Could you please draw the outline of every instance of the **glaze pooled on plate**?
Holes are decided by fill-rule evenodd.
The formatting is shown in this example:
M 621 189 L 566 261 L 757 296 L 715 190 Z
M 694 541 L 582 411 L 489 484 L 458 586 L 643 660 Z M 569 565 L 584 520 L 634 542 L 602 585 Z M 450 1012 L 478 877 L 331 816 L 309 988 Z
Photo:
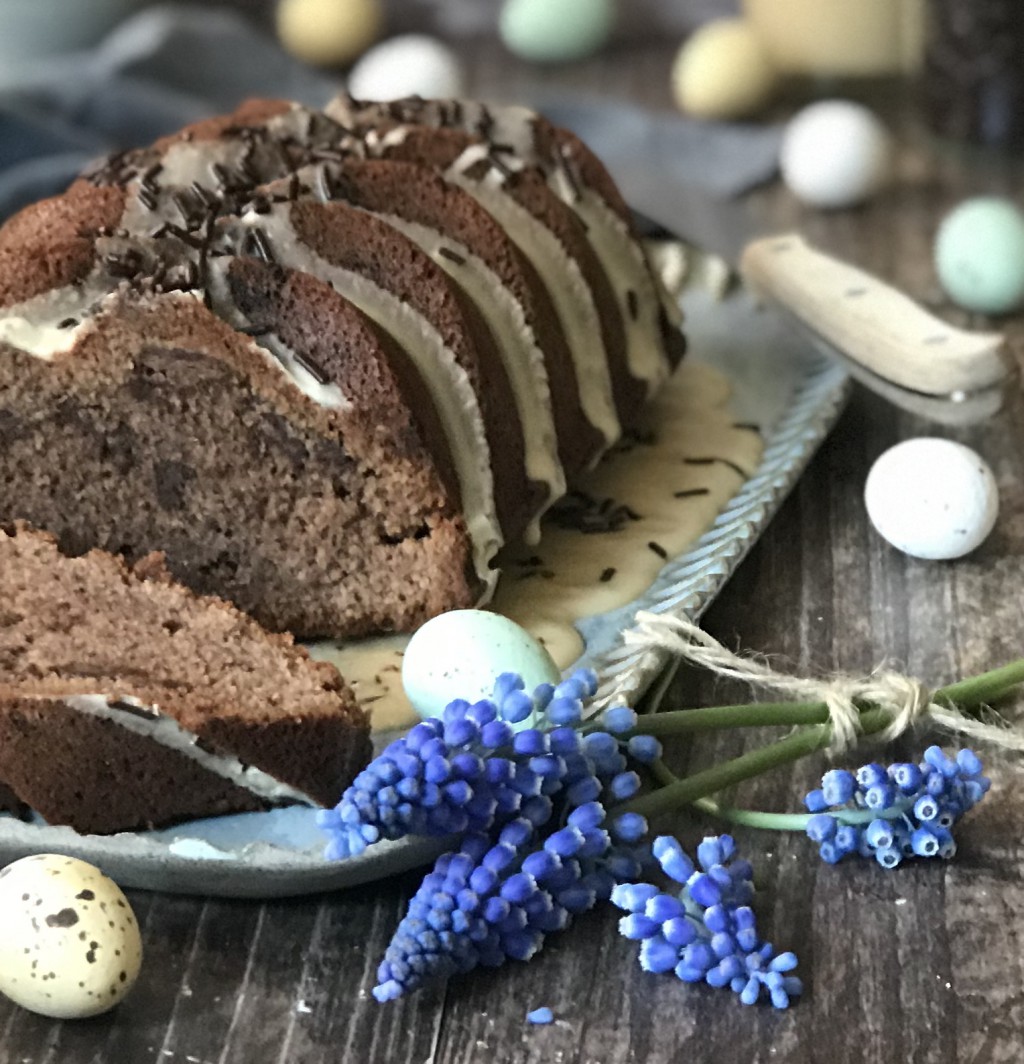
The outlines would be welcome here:
M 649 587 L 668 558 L 678 556 L 708 528 L 726 502 L 759 465 L 764 445 L 754 427 L 736 423 L 729 409 L 730 384 L 717 370 L 699 363 L 684 363 L 649 406 L 639 431 L 613 449 L 593 471 L 577 479 L 578 489 L 552 510 L 543 523 L 540 544 L 510 550 L 492 608 L 522 626 L 544 646 L 560 669 L 569 668 L 585 646 L 576 626 L 579 621 L 626 605 Z M 310 647 L 313 657 L 335 664 L 369 713 L 376 731 L 404 727 L 419 719 L 403 693 L 400 677 L 407 635 L 347 644 L 319 643 Z

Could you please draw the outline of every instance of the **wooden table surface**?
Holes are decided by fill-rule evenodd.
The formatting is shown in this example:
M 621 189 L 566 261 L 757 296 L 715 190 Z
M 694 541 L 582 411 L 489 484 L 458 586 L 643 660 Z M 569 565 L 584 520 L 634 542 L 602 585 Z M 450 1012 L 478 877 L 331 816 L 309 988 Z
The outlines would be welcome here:
M 0 1064 L 328 1064 L 451 1064 L 480 1061 L 489 1064 L 670 1064 L 913 1062 L 984 1064 L 1024 1059 L 1024 802 L 1014 794 L 1024 777 L 1012 764 L 998 764 L 993 793 L 960 831 L 960 852 L 954 862 L 917 862 L 888 873 L 864 863 L 824 866 L 805 837 L 736 832 L 758 873 L 760 926 L 772 942 L 797 952 L 807 993 L 787 1012 L 741 1007 L 731 994 L 640 972 L 635 946 L 617 935 L 617 913 L 604 907 L 553 938 L 535 961 L 471 975 L 384 1007 L 369 995 L 378 959 L 417 881 L 411 876 L 327 896 L 263 904 L 132 893 L 147 948 L 144 969 L 134 993 L 114 1013 L 88 1021 L 58 1024 L 0 1002 Z M 1019 394 L 993 422 L 964 431 L 938 430 L 858 390 L 843 418 L 770 528 L 706 618 L 707 629 L 730 645 L 782 656 L 798 671 L 866 671 L 887 658 L 931 683 L 948 681 L 1017 658 L 1024 645 L 1024 475 Z M 752 198 L 760 217 L 780 227 L 798 224 L 816 243 L 882 275 L 925 302 L 937 299 L 929 252 L 935 223 L 949 205 L 973 191 L 1014 189 L 1019 167 L 937 151 L 913 136 L 904 141 L 898 184 L 867 208 L 828 216 L 801 212 L 775 187 Z M 936 431 L 975 446 L 992 464 L 1000 485 L 1003 510 L 995 533 L 973 557 L 954 563 L 913 562 L 888 547 L 870 530 L 861 497 L 870 462 L 897 440 Z M 508 97 L 537 80 L 667 105 L 668 52 L 621 52 L 567 72 L 527 73 L 488 47 L 474 56 L 476 87 L 481 93 Z M 743 803 L 769 809 L 795 808 L 823 764 L 814 759 L 744 788 Z M 685 671 L 669 695 L 673 705 L 712 704 L 744 694 Z M 739 752 L 755 735 L 700 742 L 680 754 L 680 769 Z M 540 1004 L 552 1007 L 558 1022 L 548 1027 L 528 1027 L 524 1014 Z M 691 841 L 712 825 L 682 816 L 677 830 Z

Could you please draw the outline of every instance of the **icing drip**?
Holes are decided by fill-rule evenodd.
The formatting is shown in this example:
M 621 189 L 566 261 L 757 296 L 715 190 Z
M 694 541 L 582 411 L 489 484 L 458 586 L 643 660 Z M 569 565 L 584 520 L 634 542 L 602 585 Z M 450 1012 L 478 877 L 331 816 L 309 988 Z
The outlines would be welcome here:
M 550 486 L 546 506 L 565 492 L 565 477 L 558 458 L 556 434 L 551 405 L 549 385 L 543 359 L 522 307 L 497 276 L 468 248 L 444 236 L 434 229 L 391 215 L 382 215 L 383 219 L 410 238 L 432 257 L 456 282 L 473 301 L 486 320 L 497 342 L 513 387 L 522 399 L 526 444 L 527 476 Z M 535 538 L 539 525 L 534 521 L 528 537 Z
M 577 263 L 564 249 L 555 235 L 531 213 L 519 205 L 505 189 L 502 173 L 492 167 L 483 180 L 473 180 L 464 175 L 489 156 L 490 148 L 484 145 L 473 145 L 456 161 L 445 175 L 447 179 L 463 188 L 481 203 L 503 226 L 534 267 L 551 295 L 571 350 L 580 392 L 581 405 L 588 420 L 601 434 L 608 446 L 618 438 L 622 430 L 615 411 L 611 381 L 599 318 L 592 294 Z
M 315 806 L 319 804 L 308 795 L 277 780 L 260 769 L 246 765 L 233 756 L 217 754 L 203 747 L 199 738 L 185 729 L 173 718 L 131 697 L 121 696 L 114 698 L 101 694 L 69 696 L 61 700 L 76 712 L 109 721 L 126 730 L 149 739 L 194 761 L 204 769 L 227 780 L 269 803 L 295 803 Z
M 423 317 L 406 304 L 365 277 L 329 263 L 299 241 L 283 208 L 262 214 L 247 213 L 237 228 L 258 225 L 272 240 L 277 260 L 283 265 L 305 271 L 326 282 L 386 329 L 412 359 L 441 419 L 460 486 L 462 509 L 473 546 L 476 572 L 487 589 L 488 599 L 497 579 L 491 563 L 503 541 L 495 510 L 493 475 L 483 417 L 469 378 L 435 328 Z

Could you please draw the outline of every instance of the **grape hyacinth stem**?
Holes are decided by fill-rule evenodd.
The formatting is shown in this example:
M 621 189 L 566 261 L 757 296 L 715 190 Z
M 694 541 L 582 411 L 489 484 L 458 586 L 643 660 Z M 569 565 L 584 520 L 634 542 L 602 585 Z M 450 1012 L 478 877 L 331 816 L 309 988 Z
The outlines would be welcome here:
M 707 797 L 692 802 L 693 807 L 715 818 L 734 824 L 758 829 L 785 832 L 800 832 L 805 831 L 814 814 L 806 813 L 773 813 L 720 805 Z M 869 809 L 859 810 L 838 810 L 832 814 L 841 824 L 864 825 L 878 819 L 899 819 L 913 804 L 908 802 L 880 812 Z
M 811 753 L 829 746 L 833 731 L 829 724 L 804 729 L 787 738 L 667 785 L 632 801 L 622 808 L 649 818 L 689 804 L 782 765 L 793 762 Z M 861 734 L 867 735 L 882 731 L 892 720 L 891 712 L 881 709 L 865 711 L 861 717 Z
M 662 712 L 640 717 L 634 733 L 662 737 L 699 731 L 740 727 L 825 725 L 829 720 L 828 706 L 823 702 L 778 702 L 774 703 L 741 704 Z M 936 690 L 932 697 L 935 702 L 963 710 L 970 710 L 998 700 L 1024 681 L 1024 658 L 1007 665 Z M 881 712 L 875 707 L 863 707 L 862 721 L 866 713 Z

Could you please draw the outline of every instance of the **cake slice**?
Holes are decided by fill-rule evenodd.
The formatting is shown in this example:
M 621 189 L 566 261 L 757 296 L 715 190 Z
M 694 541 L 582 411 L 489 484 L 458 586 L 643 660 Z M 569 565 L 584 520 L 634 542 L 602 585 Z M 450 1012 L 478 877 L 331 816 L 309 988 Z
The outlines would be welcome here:
M 52 537 L 20 526 L 0 534 L 0 799 L 7 808 L 21 801 L 53 824 L 66 824 L 83 833 L 107 833 L 152 827 L 201 816 L 259 810 L 283 803 L 332 804 L 370 757 L 369 722 L 334 668 L 315 662 L 287 636 L 268 634 L 249 618 L 221 600 L 197 596 L 171 581 L 157 555 L 132 568 L 100 550 L 73 559 L 61 554 Z

